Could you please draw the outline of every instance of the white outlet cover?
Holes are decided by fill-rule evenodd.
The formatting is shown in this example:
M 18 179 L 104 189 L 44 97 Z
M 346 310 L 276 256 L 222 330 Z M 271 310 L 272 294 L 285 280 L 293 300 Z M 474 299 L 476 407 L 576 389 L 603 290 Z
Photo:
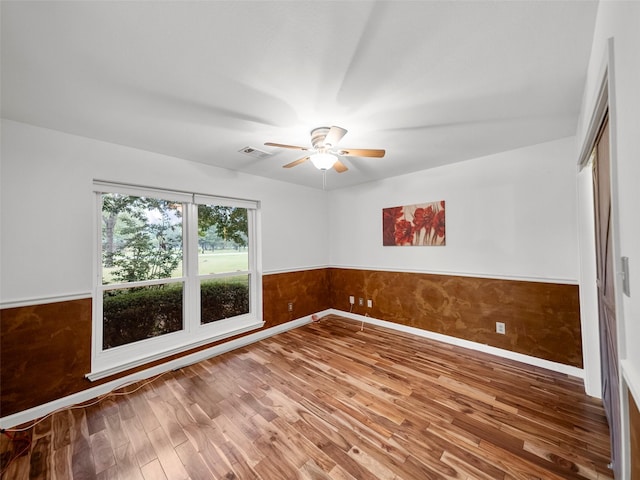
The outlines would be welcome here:
M 372 301 L 373 300 L 369 299 L 367 301 L 367 306 L 368 308 L 372 308 Z
M 501 322 L 496 322 L 496 332 L 500 334 L 505 334 L 506 332 L 505 323 Z

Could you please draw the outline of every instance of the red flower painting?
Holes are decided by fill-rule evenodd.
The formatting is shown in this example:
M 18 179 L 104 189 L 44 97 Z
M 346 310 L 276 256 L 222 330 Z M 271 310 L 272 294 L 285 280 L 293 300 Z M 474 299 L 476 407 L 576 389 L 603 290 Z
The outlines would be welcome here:
M 395 239 L 395 245 L 412 245 L 414 237 L 413 227 L 411 223 L 406 220 L 402 219 L 395 223 L 395 229 L 394 233 Z
M 422 204 L 387 208 L 383 209 L 383 246 L 390 246 L 445 245 L 445 201 Z
M 396 245 L 395 234 L 395 224 L 403 215 L 402 207 L 393 207 L 389 208 L 383 209 L 383 245 L 387 246 L 387 245 L 391 246 Z

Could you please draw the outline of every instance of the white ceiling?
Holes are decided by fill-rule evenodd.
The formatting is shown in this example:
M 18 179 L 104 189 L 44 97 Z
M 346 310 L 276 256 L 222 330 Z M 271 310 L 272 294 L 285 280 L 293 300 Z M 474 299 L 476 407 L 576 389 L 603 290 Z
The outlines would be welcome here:
M 411 1 L 369 2 L 365 1 L 57 2 L 1 2 L 2 117 L 9 119 L 257 175 L 322 188 L 322 174 L 308 162 L 291 170 L 280 167 L 304 155 L 297 151 L 263 147 L 267 141 L 308 146 L 312 127 L 338 125 L 349 130 L 339 147 L 387 149 L 385 158 L 347 158 L 348 173 L 327 172 L 327 188 L 338 188 L 420 170 L 573 135 L 575 131 L 591 45 L 597 4 L 592 1 Z M 276 153 L 260 161 L 237 151 L 248 146 Z

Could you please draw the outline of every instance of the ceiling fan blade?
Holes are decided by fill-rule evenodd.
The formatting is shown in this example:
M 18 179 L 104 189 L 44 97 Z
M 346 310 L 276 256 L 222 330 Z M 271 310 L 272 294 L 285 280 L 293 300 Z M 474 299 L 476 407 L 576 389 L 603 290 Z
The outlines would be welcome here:
M 294 149 L 306 151 L 310 148 L 306 147 L 276 143 L 268 142 L 267 142 L 263 144 L 267 146 L 268 146 L 284 148 L 290 149 Z
M 283 166 L 283 168 L 290 168 L 298 165 L 304 162 L 310 158 L 309 156 L 305 156 L 305 157 L 299 159 L 295 161 L 290 163 Z
M 386 153 L 384 149 L 340 149 L 337 153 L 341 155 L 347 156 L 362 157 L 374 157 L 379 158 L 384 157 L 385 153 Z
M 327 145 L 333 146 L 337 145 L 340 140 L 344 137 L 347 132 L 347 130 L 337 126 L 332 126 L 329 130 L 324 140 L 324 146 L 329 146 Z
M 339 160 L 338 160 L 334 163 L 333 167 L 338 173 L 342 173 L 348 170 L 348 168 Z

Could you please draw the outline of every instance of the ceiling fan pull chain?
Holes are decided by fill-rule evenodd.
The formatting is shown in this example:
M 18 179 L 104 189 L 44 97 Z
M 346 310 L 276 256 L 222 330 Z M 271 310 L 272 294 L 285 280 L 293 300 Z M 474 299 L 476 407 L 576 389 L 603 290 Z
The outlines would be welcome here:
M 323 190 L 326 190 L 326 174 L 327 170 L 326 169 L 322 171 L 323 173 Z

